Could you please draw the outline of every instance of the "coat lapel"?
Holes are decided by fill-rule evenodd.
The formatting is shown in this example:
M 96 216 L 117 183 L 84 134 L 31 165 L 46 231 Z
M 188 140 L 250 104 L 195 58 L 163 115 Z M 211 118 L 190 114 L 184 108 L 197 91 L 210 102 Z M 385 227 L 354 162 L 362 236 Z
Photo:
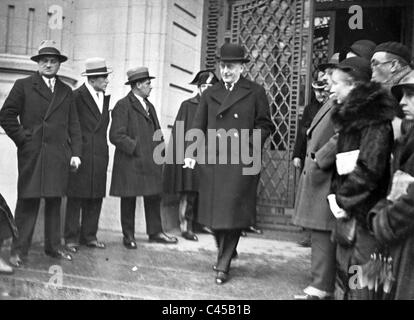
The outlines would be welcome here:
M 232 91 L 226 90 L 222 82 L 219 86 L 216 86 L 221 90 L 217 90 L 218 95 L 217 97 L 221 100 L 221 104 L 217 111 L 217 115 L 218 115 L 228 109 L 246 96 L 251 93 L 251 89 L 249 84 L 242 76 L 238 83 L 234 87 Z
M 332 109 L 333 105 L 333 101 L 329 99 L 319 110 L 316 114 L 307 132 L 308 132 L 308 136 L 309 135 L 326 114 Z
M 37 92 L 50 103 L 53 97 L 53 95 L 49 88 L 46 85 L 39 73 L 35 73 L 35 74 L 33 77 L 33 86 L 35 91 Z
M 101 117 L 98 107 L 95 102 L 95 101 L 91 95 L 85 84 L 83 84 L 80 89 L 80 93 L 83 100 L 87 106 L 90 111 L 96 119 L 97 120 L 99 121 Z
M 104 122 L 105 124 L 106 119 L 109 115 L 109 107 L 110 95 L 106 96 L 104 96 L 104 101 L 103 105 L 102 114 L 100 114 L 99 119 L 95 128 L 95 131 L 97 131 Z
M 45 116 L 45 119 L 47 119 L 62 103 L 66 97 L 69 93 L 70 92 L 60 80 L 57 76 L 56 79 L 55 88 L 52 100 L 50 103 L 48 110 Z
M 133 93 L 131 90 L 129 94 L 129 98 L 134 109 L 135 109 L 140 113 L 146 118 L 149 120 L 150 119 L 145 109 L 142 105 L 138 99 Z

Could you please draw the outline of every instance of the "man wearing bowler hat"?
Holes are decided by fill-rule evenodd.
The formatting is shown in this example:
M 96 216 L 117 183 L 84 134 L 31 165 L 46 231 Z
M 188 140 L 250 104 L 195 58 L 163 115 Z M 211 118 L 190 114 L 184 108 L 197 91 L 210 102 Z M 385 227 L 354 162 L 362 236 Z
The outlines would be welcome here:
M 62 55 L 53 40 L 45 40 L 41 44 L 37 55 L 30 58 L 38 64 L 38 70 L 34 75 L 16 81 L 0 112 L 0 124 L 8 135 L 17 146 L 18 170 L 18 196 L 15 214 L 16 223 L 20 236 L 13 242 L 10 263 L 17 267 L 21 266 L 29 250 L 38 213 L 41 198 L 45 199 L 45 253 L 55 258 L 71 260 L 72 256 L 61 249 L 61 234 L 60 217 L 61 197 L 66 195 L 70 167 L 74 170 L 78 169 L 81 164 L 81 156 L 82 146 L 80 126 L 71 88 L 62 82 L 57 75 L 61 63 L 67 60 L 66 56 Z
M 108 69 L 103 58 L 88 58 L 85 63 L 86 70 L 81 75 L 87 77 L 87 81 L 79 88 L 74 91 L 74 95 L 82 133 L 82 166 L 76 171 L 70 173 L 69 180 L 65 227 L 65 244 L 68 251 L 75 253 L 80 243 L 93 248 L 105 249 L 105 244 L 97 240 L 98 223 L 102 205 L 103 198 L 106 192 L 106 182 L 108 159 L 107 131 L 109 122 L 109 114 L 108 110 L 110 97 L 104 94 L 109 81 L 108 76 L 112 71 Z
M 177 238 L 166 235 L 162 228 L 160 207 L 162 188 L 162 167 L 154 162 L 153 153 L 158 144 L 153 138 L 154 132 L 160 128 L 159 123 L 154 106 L 149 102 L 148 98 L 152 89 L 151 80 L 155 78 L 150 76 L 147 67 L 138 67 L 127 71 L 128 80 L 124 85 L 130 85 L 131 89 L 127 96 L 118 101 L 112 112 L 112 122 L 109 136 L 110 140 L 116 147 L 114 158 L 110 195 L 121 197 L 121 222 L 123 234 L 123 243 L 129 249 L 136 249 L 135 234 L 135 213 L 137 196 L 143 196 L 147 231 L 149 241 L 167 244 L 177 243 Z
M 258 172 L 247 174 L 245 168 L 251 166 L 243 162 L 244 151 L 251 154 L 254 149 L 260 152 L 266 139 L 274 127 L 270 119 L 270 110 L 265 91 L 263 87 L 243 77 L 244 63 L 249 61 L 242 46 L 228 43 L 222 46 L 218 57 L 221 80 L 203 93 L 192 127 L 201 130 L 207 138 L 208 146 L 207 151 L 208 155 L 206 164 L 198 163 L 200 176 L 198 222 L 211 228 L 214 232 L 218 246 L 218 254 L 216 264 L 212 267 L 216 272 L 215 283 L 221 285 L 227 281 L 232 257 L 235 253 L 242 230 L 255 224 L 256 210 L 256 194 L 260 171 L 260 163 Z M 185 160 L 185 167 L 194 168 L 196 160 L 187 156 Z M 209 138 L 214 139 L 218 148 L 210 150 Z M 253 129 L 257 129 L 259 134 L 259 141 L 253 140 Z M 241 152 L 234 157 L 233 147 L 239 145 Z M 211 129 L 216 130 L 215 139 L 210 136 Z M 220 157 L 218 161 L 210 162 L 211 158 L 216 156 Z M 248 141 L 244 141 L 244 133 L 248 131 Z M 227 163 L 222 161 L 227 153 Z M 224 140 L 231 140 L 231 143 L 224 144 Z

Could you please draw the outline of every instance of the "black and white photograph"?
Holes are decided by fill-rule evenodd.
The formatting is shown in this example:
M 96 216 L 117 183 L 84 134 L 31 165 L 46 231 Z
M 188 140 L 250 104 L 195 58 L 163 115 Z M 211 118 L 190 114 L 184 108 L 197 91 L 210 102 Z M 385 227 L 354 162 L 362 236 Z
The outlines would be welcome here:
M 0 0 L 0 300 L 142 300 L 158 302 L 145 310 L 154 319 L 206 319 L 213 318 L 265 319 L 266 311 L 255 303 L 285 300 L 414 300 L 414 2 L 410 0 Z

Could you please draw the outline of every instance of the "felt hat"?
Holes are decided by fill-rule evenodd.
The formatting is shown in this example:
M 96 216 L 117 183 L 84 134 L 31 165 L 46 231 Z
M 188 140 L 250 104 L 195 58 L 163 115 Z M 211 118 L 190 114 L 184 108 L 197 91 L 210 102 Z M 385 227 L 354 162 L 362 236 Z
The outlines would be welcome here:
M 66 61 L 68 58 L 60 53 L 60 52 L 55 41 L 53 40 L 43 40 L 40 44 L 40 45 L 38 49 L 38 54 L 31 57 L 31 60 L 38 62 L 42 57 L 47 56 L 54 56 L 58 57 L 58 58 L 61 63 Z
M 151 76 L 150 77 L 149 72 L 147 67 L 137 67 L 135 68 L 129 69 L 127 72 L 128 81 L 124 84 L 127 85 L 128 85 L 141 80 L 150 79 L 154 79 L 156 78 Z
M 362 81 L 366 82 L 370 81 L 372 73 L 370 64 L 369 60 L 359 57 L 351 57 L 344 60 L 338 64 L 335 68 L 343 71 L 349 74 L 357 81 Z
M 80 74 L 83 76 L 89 76 L 108 75 L 106 74 L 112 73 L 112 71 L 109 67 L 108 69 L 106 65 L 105 59 L 97 57 L 93 57 L 95 58 L 90 58 L 85 61 L 85 71 Z
M 250 61 L 250 60 L 246 55 L 244 48 L 241 45 L 229 43 L 224 43 L 221 47 L 219 51 L 219 55 L 217 56 L 217 60 L 224 62 L 240 62 L 245 63 Z
M 409 64 L 411 63 L 411 53 L 408 47 L 398 42 L 386 42 L 380 44 L 375 48 L 374 53 L 379 52 L 386 52 L 399 56 Z

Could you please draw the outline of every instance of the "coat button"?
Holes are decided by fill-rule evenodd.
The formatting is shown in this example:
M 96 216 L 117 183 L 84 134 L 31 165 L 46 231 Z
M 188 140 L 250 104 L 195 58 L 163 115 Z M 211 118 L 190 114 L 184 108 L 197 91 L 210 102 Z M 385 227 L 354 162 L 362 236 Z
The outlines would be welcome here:
M 222 119 L 223 117 L 222 113 L 221 115 L 220 113 L 219 118 Z
M 237 118 L 239 117 L 237 113 L 235 113 L 234 116 L 234 118 L 238 119 Z

